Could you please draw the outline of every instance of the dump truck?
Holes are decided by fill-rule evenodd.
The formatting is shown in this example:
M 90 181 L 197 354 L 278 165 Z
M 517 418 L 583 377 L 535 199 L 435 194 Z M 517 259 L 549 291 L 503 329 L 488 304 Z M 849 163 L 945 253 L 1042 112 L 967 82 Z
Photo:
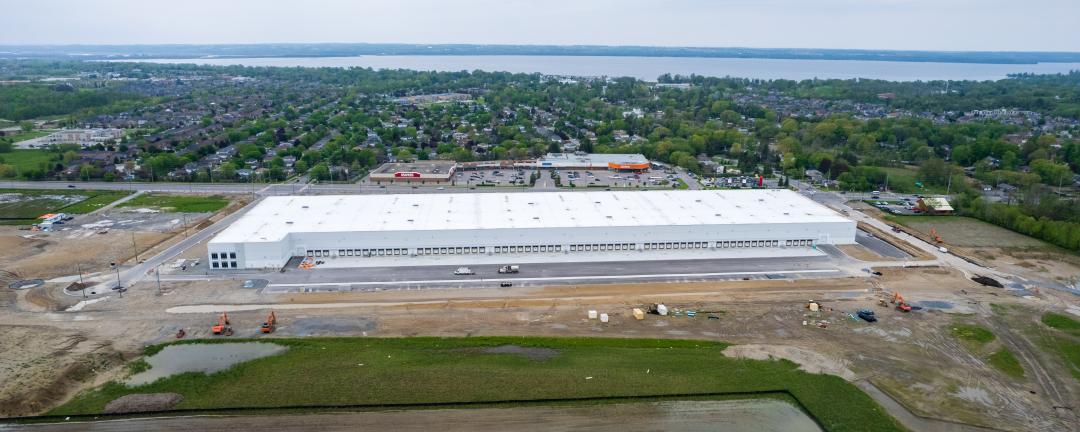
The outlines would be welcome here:
M 518 273 L 519 271 L 519 266 L 517 265 L 503 265 L 505 266 L 501 266 L 498 270 L 498 273 L 503 274 Z

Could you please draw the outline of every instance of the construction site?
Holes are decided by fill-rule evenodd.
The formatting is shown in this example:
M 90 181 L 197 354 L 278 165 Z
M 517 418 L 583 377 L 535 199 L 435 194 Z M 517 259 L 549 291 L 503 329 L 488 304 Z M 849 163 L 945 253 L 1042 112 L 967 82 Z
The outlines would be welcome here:
M 958 225 L 948 217 L 895 221 L 859 204 L 827 204 L 857 226 L 858 234 L 851 244 L 831 245 L 804 261 L 781 258 L 685 260 L 686 270 L 667 263 L 653 272 L 637 263 L 555 264 L 486 265 L 455 280 L 457 264 L 436 268 L 428 280 L 421 269 L 391 269 L 384 278 L 377 269 L 325 268 L 216 272 L 206 267 L 207 239 L 234 223 L 250 206 L 238 199 L 200 224 L 149 233 L 135 231 L 63 238 L 28 238 L 14 229 L 2 232 L 0 266 L 9 276 L 0 292 L 1 325 L 0 416 L 22 416 L 74 412 L 108 382 L 132 378 L 131 360 L 142 359 L 145 347 L 176 341 L 223 340 L 250 341 L 316 337 L 584 337 L 715 341 L 727 343 L 723 356 L 758 360 L 785 359 L 806 373 L 834 375 L 863 391 L 905 428 L 915 430 L 1069 430 L 1076 422 L 1076 402 L 1080 393 L 1077 365 L 1063 352 L 1078 336 L 1043 325 L 1048 314 L 1080 317 L 1073 276 L 1080 274 L 1077 257 L 1021 236 L 1010 243 L 977 241 L 1000 233 L 976 224 Z M 197 401 L 126 391 L 122 403 L 113 404 L 113 413 L 167 410 Z M 107 258 L 80 278 L 74 262 L 48 262 L 76 250 Z M 134 234 L 140 257 L 123 255 Z M 526 351 L 517 355 L 542 356 L 543 352 Z

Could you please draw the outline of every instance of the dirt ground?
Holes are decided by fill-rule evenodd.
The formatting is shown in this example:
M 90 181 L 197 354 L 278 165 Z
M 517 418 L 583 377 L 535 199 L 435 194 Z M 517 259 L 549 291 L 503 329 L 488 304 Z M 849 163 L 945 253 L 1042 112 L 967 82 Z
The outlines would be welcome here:
M 0 270 L 10 271 L 26 279 L 40 278 L 46 279 L 77 274 L 77 265 L 81 265 L 85 274 L 109 270 L 109 262 L 122 262 L 133 258 L 137 246 L 139 253 L 143 253 L 151 246 L 170 238 L 172 234 L 152 232 L 134 232 L 134 246 L 132 240 L 132 231 L 111 230 L 104 234 L 95 234 L 77 239 L 67 238 L 63 232 L 33 233 L 9 227 L 0 227 Z M 22 237 L 32 235 L 33 239 Z
M 22 415 L 42 411 L 60 402 L 73 394 L 75 390 L 96 382 L 98 376 L 123 364 L 123 357 L 105 341 L 90 339 L 80 332 L 47 326 L 18 326 L 4 325 L 0 331 L 0 384 L 0 416 Z
M 941 216 L 935 217 L 909 217 L 902 219 L 906 229 L 921 234 L 928 239 L 931 228 L 936 229 L 943 241 L 942 245 L 955 254 L 968 257 L 985 266 L 999 269 L 1050 288 L 1070 286 L 1080 289 L 1080 256 L 1045 242 L 975 219 L 963 217 Z M 881 213 L 874 210 L 866 213 L 881 218 Z
M 958 322 L 984 322 L 996 319 L 988 303 L 1017 304 L 1036 310 L 1060 306 L 1062 299 L 1046 294 L 1030 299 L 1007 295 L 1001 290 L 980 286 L 945 268 L 884 268 L 882 277 L 871 280 L 861 278 L 593 285 L 445 290 L 427 290 L 271 295 L 240 289 L 235 281 L 169 283 L 160 297 L 151 284 L 137 286 L 122 299 L 111 299 L 90 305 L 76 313 L 63 313 L 49 320 L 22 292 L 11 313 L 0 317 L 0 327 L 21 320 L 41 323 L 57 334 L 78 334 L 90 341 L 113 341 L 108 349 L 133 357 L 145 345 L 173 340 L 176 331 L 183 327 L 190 338 L 207 338 L 216 313 L 167 313 L 169 307 L 205 304 L 277 304 L 278 330 L 271 337 L 331 335 L 370 336 L 410 336 L 531 335 L 672 338 L 717 340 L 740 344 L 729 354 L 757 358 L 786 358 L 804 365 L 807 370 L 831 373 L 853 380 L 869 380 L 919 415 L 1011 430 L 1051 430 L 1062 424 L 1040 392 L 1030 393 L 1038 385 L 1029 379 L 1013 379 L 991 368 L 984 359 L 950 336 L 947 329 Z M 267 309 L 229 312 L 237 337 L 265 337 L 257 331 Z M 912 303 L 936 306 L 907 314 L 875 305 L 882 292 L 901 291 Z M 699 311 L 698 317 L 648 315 L 645 320 L 634 320 L 630 308 L 661 302 L 673 309 Z M 848 315 L 861 308 L 873 308 L 879 315 L 880 322 L 871 325 Z M 42 379 L 38 387 L 66 395 L 86 384 L 64 381 L 67 393 L 55 390 L 56 380 Z M 49 358 L 46 346 L 35 352 L 50 364 L 81 358 L 74 353 Z M 19 408 L 24 415 L 55 404 L 55 398 Z M 588 309 L 610 314 L 609 324 L 587 319 Z M 809 298 L 822 302 L 823 310 L 813 314 L 804 307 Z M 1067 394 L 1080 394 L 1075 381 L 1058 383 Z M 710 312 L 720 319 L 705 318 Z

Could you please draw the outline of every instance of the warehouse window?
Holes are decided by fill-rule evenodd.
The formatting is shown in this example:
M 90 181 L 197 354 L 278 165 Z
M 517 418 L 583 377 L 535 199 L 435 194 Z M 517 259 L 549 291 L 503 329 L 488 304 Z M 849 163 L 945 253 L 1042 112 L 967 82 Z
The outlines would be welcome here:
M 572 252 L 576 252 L 577 250 L 577 245 L 570 245 L 570 251 Z
M 212 264 L 212 268 L 219 268 L 219 263 L 217 261 L 213 261 Z
M 218 254 L 216 253 L 211 253 L 211 259 L 216 259 L 214 260 L 218 259 Z
M 347 250 L 346 251 L 346 256 L 353 256 L 353 250 L 351 249 Z
M 345 256 L 345 250 L 341 249 L 343 250 L 338 250 L 338 256 Z
M 316 250 L 315 253 L 315 257 L 322 257 L 322 254 L 321 250 Z
M 236 253 L 234 252 L 230 252 L 229 257 L 231 259 L 236 259 Z
M 562 251 L 561 246 L 562 245 L 556 245 L 555 248 L 556 252 L 560 252 Z
M 231 261 L 230 263 L 230 267 L 233 268 L 237 268 L 237 262 L 235 261 Z

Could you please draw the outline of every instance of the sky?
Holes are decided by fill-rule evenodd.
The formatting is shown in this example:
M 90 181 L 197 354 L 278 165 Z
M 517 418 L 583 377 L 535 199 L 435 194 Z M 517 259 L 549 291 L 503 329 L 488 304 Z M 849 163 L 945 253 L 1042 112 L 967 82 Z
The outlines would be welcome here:
M 781 48 L 834 48 L 955 51 L 1080 51 L 1080 0 L 532 0 L 129 0 L 0 0 L 0 44 L 189 44 L 342 42 L 347 43 L 623 45 Z

